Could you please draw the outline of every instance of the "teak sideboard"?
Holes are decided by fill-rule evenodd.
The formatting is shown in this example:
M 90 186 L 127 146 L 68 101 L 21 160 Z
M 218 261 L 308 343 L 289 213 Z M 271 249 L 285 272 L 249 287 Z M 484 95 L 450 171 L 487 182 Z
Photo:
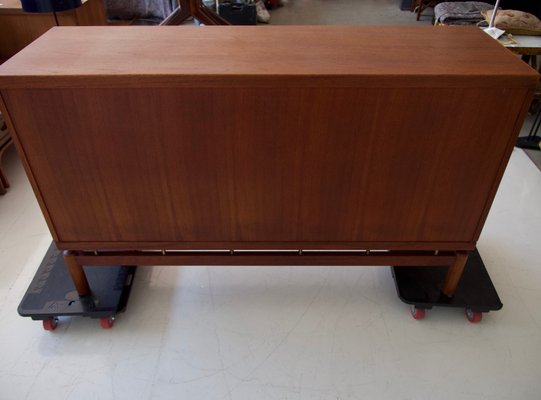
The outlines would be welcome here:
M 0 67 L 1 108 L 6 116 L 13 138 L 57 247 L 62 250 L 80 296 L 90 293 L 81 265 L 391 265 L 450 266 L 441 291 L 451 297 L 462 272 L 469 252 L 474 250 L 530 103 L 539 75 L 479 29 L 472 27 L 283 26 L 279 27 L 102 27 L 54 28 Z

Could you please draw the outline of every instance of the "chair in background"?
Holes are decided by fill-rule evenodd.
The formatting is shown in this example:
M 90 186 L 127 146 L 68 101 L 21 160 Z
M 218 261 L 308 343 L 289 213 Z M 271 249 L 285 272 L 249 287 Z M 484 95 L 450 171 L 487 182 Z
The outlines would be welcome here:
M 424 10 L 429 7 L 433 7 L 437 4 L 444 0 L 412 0 L 411 5 L 411 10 L 412 12 L 416 12 L 416 18 L 418 22 L 419 20 L 421 15 Z

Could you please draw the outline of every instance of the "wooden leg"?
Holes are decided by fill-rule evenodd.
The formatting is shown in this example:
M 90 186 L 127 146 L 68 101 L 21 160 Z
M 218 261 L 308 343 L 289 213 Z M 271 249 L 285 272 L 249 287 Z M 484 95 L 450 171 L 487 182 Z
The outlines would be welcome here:
M 69 251 L 64 251 L 63 256 L 69 272 L 79 296 L 83 297 L 89 295 L 90 295 L 90 288 L 82 266 L 76 261 L 73 253 Z
M 457 252 L 455 262 L 449 267 L 443 284 L 442 291 L 446 296 L 451 297 L 453 296 L 457 285 L 459 281 L 463 271 L 468 258 L 468 252 Z
M 206 25 L 231 25 L 228 21 L 221 17 L 216 13 L 212 11 L 202 4 L 201 0 L 179 0 L 179 7 L 168 17 L 160 25 L 178 25 L 191 16 L 200 22 Z
M 206 25 L 230 25 L 230 23 L 219 15 L 212 11 L 202 4 L 201 0 L 189 0 L 191 12 L 195 19 Z
M 161 25 L 181 25 L 184 21 L 192 16 L 192 13 L 190 7 L 189 0 L 179 0 L 179 7 L 175 10 L 174 10 L 172 14 L 162 21 Z

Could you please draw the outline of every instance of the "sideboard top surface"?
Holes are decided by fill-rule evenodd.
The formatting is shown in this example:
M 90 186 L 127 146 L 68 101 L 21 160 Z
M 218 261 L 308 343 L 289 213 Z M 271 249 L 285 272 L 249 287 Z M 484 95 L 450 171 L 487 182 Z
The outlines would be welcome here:
M 500 87 L 510 85 L 534 86 L 539 75 L 495 41 L 474 27 L 315 26 L 230 27 L 58 27 L 52 29 L 0 67 L 0 88 L 83 86 L 108 87 L 181 85 L 190 86 L 218 86 L 236 85 L 240 82 L 263 86 L 281 79 L 284 84 L 293 85 L 313 84 L 335 86 L 359 86 L 446 87 L 470 85 Z

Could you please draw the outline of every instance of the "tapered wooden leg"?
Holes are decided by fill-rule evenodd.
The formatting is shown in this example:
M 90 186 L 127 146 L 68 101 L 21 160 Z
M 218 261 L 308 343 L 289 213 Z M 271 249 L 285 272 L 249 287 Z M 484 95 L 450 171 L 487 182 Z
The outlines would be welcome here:
M 230 23 L 222 17 L 205 6 L 204 5 L 201 0 L 189 0 L 191 12 L 195 19 L 206 25 L 230 25 Z
M 84 296 L 90 295 L 90 288 L 84 271 L 82 266 L 76 261 L 73 253 L 69 251 L 64 251 L 63 256 L 69 272 L 79 296 L 83 297 Z
M 190 7 L 189 0 L 179 0 L 179 6 L 169 16 L 162 21 L 160 25 L 181 25 L 184 21 L 192 16 L 192 13 Z
M 465 266 L 467 261 L 468 256 L 468 252 L 456 252 L 456 261 L 448 268 L 446 276 L 443 284 L 442 291 L 446 296 L 451 297 L 453 296 L 457 285 L 463 272 Z

